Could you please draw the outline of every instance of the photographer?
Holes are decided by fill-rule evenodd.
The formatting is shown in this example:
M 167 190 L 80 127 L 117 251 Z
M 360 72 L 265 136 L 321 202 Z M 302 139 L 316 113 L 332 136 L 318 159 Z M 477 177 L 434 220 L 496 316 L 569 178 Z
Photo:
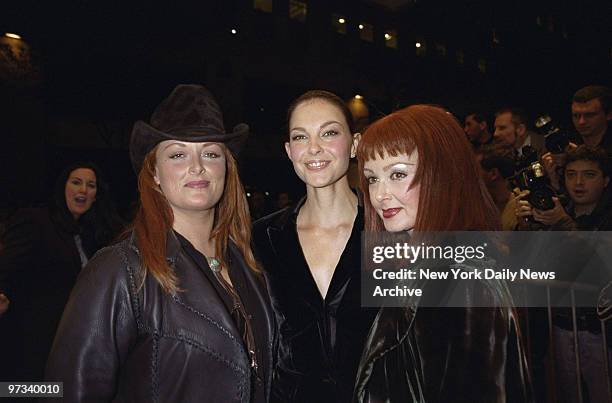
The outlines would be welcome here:
M 612 117 L 612 92 L 608 87 L 591 85 L 580 89 L 573 96 L 571 105 L 572 121 L 577 132 L 574 143 L 570 143 L 566 151 L 569 151 L 582 144 L 592 147 L 599 147 L 605 150 L 608 156 L 612 156 L 612 137 L 610 121 Z M 560 172 L 565 164 L 566 152 L 552 153 L 548 152 L 541 157 L 552 185 L 557 191 L 561 190 Z
M 562 231 L 591 231 L 612 229 L 612 213 L 610 207 L 610 177 L 608 157 L 604 149 L 582 145 L 566 153 L 562 177 L 570 201 L 563 207 L 558 197 L 553 197 L 553 207 L 546 210 L 534 208 L 527 200 L 517 200 L 516 212 L 519 223 L 526 223 L 529 216 L 531 220 L 543 225 L 542 229 Z M 604 368 L 605 360 L 602 351 L 603 338 L 601 332 L 601 325 L 594 308 L 577 307 L 574 324 L 570 308 L 554 308 L 553 313 L 553 333 L 558 386 L 561 388 L 560 401 L 573 402 L 578 392 L 576 380 L 575 340 L 574 331 L 577 335 L 581 372 L 590 400 L 594 402 L 604 401 L 608 394 Z M 597 257 L 589 255 L 589 250 L 582 250 L 583 256 L 572 248 L 568 259 L 578 261 Z M 592 273 L 593 285 L 605 284 L 609 280 L 609 273 Z M 539 315 L 540 324 L 545 319 L 539 310 L 533 310 L 534 315 Z M 526 196 L 530 192 L 524 191 L 520 196 Z M 543 341 L 542 334 L 539 341 Z
M 516 207 L 516 215 L 520 222 L 525 222 L 525 218 L 532 216 L 533 220 L 547 226 L 552 230 L 612 230 L 612 215 L 610 209 L 610 193 L 608 186 L 610 179 L 607 154 L 604 150 L 581 145 L 567 153 L 565 159 L 564 182 L 570 201 L 567 207 L 563 207 L 558 197 L 553 197 L 554 208 L 547 210 L 534 209 L 526 199 L 518 200 Z M 529 191 L 521 192 L 521 196 L 526 196 Z

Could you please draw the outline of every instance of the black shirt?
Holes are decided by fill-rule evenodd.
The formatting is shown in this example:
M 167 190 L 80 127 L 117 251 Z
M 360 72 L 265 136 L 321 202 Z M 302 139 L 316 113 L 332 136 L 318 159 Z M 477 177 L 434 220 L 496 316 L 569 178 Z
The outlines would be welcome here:
M 263 343 L 265 343 L 265 332 L 262 321 L 256 319 L 263 316 L 263 313 L 256 302 L 252 291 L 247 285 L 245 275 L 230 259 L 228 272 L 232 285 L 247 313 L 250 317 L 256 346 L 256 359 L 259 364 L 258 373 L 252 372 L 252 385 L 251 402 L 256 403 L 266 403 L 264 385 L 262 381 L 265 376 L 260 372 L 264 370 L 260 364 L 264 362 L 263 351 L 264 353 Z M 245 323 L 236 315 L 232 315 L 234 302 L 232 298 L 225 289 L 219 282 L 210 268 L 206 257 L 201 253 L 185 238 L 177 232 L 175 232 L 183 248 L 191 258 L 202 271 L 214 287 L 219 297 L 234 320 L 241 334 L 243 334 Z

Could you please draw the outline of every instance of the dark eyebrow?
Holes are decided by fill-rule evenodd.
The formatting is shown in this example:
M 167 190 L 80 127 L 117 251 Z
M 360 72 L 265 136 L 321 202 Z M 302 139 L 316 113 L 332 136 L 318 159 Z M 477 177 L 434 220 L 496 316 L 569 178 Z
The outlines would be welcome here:
M 337 121 L 333 120 L 332 120 L 324 122 L 320 125 L 319 130 L 320 130 L 325 127 L 332 124 L 336 124 L 341 125 L 341 123 Z M 307 134 L 307 130 L 305 128 L 301 127 L 295 127 L 291 129 L 290 132 L 297 131 L 306 132 Z
M 326 126 L 333 124 L 336 124 L 341 125 L 340 122 L 333 120 L 325 122 L 324 123 L 320 125 L 320 129 L 321 129 Z

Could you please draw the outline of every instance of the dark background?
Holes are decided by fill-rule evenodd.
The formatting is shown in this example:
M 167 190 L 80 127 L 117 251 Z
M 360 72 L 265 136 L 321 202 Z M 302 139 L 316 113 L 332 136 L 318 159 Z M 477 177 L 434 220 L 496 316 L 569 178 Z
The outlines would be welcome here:
M 255 9 L 266 1 L 237 0 L 185 2 L 118 2 L 81 0 L 77 1 L 34 1 L 4 2 L 0 8 L 0 31 L 21 34 L 22 40 L 0 38 L 0 209 L 42 203 L 61 166 L 76 160 L 92 160 L 100 164 L 110 180 L 117 203 L 124 213 L 136 198 L 135 181 L 126 150 L 133 121 L 148 118 L 157 104 L 179 83 L 203 83 L 219 98 L 228 128 L 244 120 L 253 129 L 240 166 L 246 185 L 273 193 L 285 189 L 296 195 L 303 190 L 284 154 L 285 112 L 290 100 L 310 88 L 329 89 L 347 100 L 357 94 L 364 95 L 372 120 L 401 106 L 420 101 L 445 105 L 460 118 L 476 108 L 490 114 L 503 105 L 519 105 L 533 116 L 546 111 L 570 130 L 569 100 L 577 89 L 588 84 L 611 85 L 612 58 L 611 1 L 571 1 L 421 0 L 415 1 L 303 0 L 308 9 L 304 20 L 289 18 L 296 5 L 289 0 L 273 0 L 271 12 Z M 360 39 L 359 22 L 373 25 L 373 42 Z M 393 32 L 396 48 L 389 47 L 383 33 Z M 338 32 L 338 17 L 346 18 L 345 33 Z M 416 40 L 424 45 L 416 49 Z

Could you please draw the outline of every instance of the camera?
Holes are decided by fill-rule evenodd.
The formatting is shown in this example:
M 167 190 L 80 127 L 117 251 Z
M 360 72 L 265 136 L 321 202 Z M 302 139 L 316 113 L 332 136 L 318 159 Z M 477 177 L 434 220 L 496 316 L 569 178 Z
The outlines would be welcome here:
M 549 210 L 554 208 L 553 196 L 556 194 L 551 187 L 543 166 L 539 161 L 537 152 L 532 146 L 526 146 L 522 148 L 522 155 L 516 159 L 515 166 L 516 175 L 512 178 L 515 184 L 520 190 L 529 190 L 530 192 L 526 200 L 535 208 L 539 210 Z
M 554 154 L 559 154 L 565 152 L 566 149 L 570 142 L 569 137 L 552 119 L 547 113 L 538 117 L 535 122 L 535 125 L 537 132 L 545 137 L 545 144 L 547 150 Z

